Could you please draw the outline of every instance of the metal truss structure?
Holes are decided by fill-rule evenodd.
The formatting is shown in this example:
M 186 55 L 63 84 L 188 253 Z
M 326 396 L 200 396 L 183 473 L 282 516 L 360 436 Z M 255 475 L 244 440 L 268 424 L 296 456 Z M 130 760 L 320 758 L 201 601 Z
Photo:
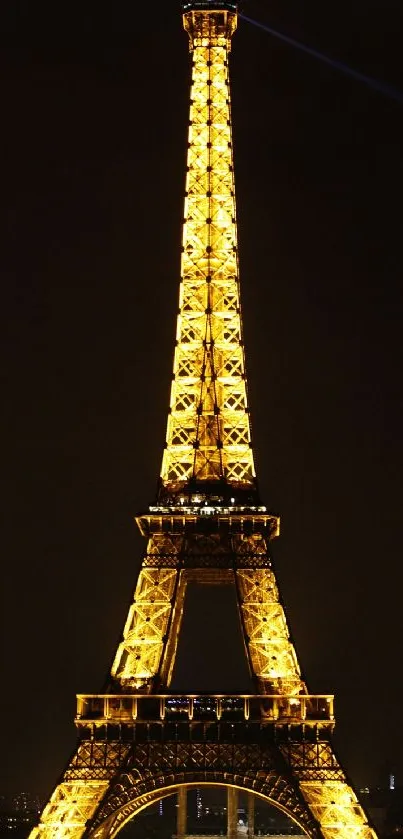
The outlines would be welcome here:
M 248 408 L 240 307 L 228 64 L 231 39 L 237 23 L 236 3 L 220 0 L 190 0 L 184 4 L 184 26 L 189 35 L 192 58 L 192 84 L 180 299 L 168 428 L 157 501 L 136 519 L 147 546 L 122 638 L 111 671 L 107 694 L 78 697 L 77 714 L 78 746 L 30 839 L 112 839 L 128 820 L 155 801 L 194 785 L 211 784 L 246 790 L 281 808 L 311 839 L 377 839 L 334 752 L 331 741 L 334 724 L 333 697 L 308 695 L 290 636 L 269 553 L 269 542 L 279 534 L 279 519 L 261 506 L 256 485 Z M 188 582 L 234 585 L 248 663 L 256 693 L 250 696 L 172 695 L 169 691 Z
M 239 281 L 228 67 L 228 57 L 231 35 L 236 25 L 236 14 L 224 8 L 221 12 L 190 8 L 184 15 L 184 22 L 190 38 L 193 60 L 181 280 L 174 364 L 166 447 L 164 453 L 161 474 L 162 481 L 169 484 L 170 490 L 182 488 L 192 477 L 198 481 L 224 479 L 246 486 L 253 485 L 255 474 L 251 444 L 240 309 Z

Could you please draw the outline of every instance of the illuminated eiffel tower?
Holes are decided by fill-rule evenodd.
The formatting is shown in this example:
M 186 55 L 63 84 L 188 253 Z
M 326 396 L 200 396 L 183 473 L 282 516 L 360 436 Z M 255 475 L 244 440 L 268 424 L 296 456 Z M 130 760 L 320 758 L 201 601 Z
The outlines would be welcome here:
M 167 435 L 157 500 L 136 520 L 147 545 L 133 599 L 105 694 L 77 697 L 78 746 L 32 834 L 32 839 L 109 839 L 146 806 L 176 792 L 178 796 L 178 836 L 186 836 L 186 791 L 190 786 L 223 785 L 228 788 L 228 835 L 236 837 L 236 790 L 248 792 L 251 815 L 256 794 L 289 815 L 306 835 L 320 839 L 376 839 L 330 744 L 334 721 L 332 696 L 310 696 L 304 683 L 279 596 L 269 552 L 269 541 L 279 533 L 279 520 L 262 506 L 257 487 L 251 443 L 240 304 L 228 62 L 232 36 L 237 26 L 237 3 L 220 0 L 190 0 L 183 5 L 183 21 L 190 40 L 192 79 L 180 297 Z M 255 695 L 176 695 L 169 692 L 188 581 L 234 585 L 246 651 Z

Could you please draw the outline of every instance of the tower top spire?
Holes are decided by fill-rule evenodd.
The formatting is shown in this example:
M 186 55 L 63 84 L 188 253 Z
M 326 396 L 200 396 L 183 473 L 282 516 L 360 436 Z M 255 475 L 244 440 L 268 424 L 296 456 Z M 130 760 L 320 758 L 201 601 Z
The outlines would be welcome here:
M 225 46 L 229 49 L 231 37 L 237 27 L 237 3 L 226 0 L 186 0 L 182 4 L 184 28 L 189 34 L 191 50 L 196 46 L 204 47 L 216 45 Z
M 207 497 L 236 496 L 240 492 L 248 498 L 257 496 L 246 381 L 240 300 L 228 63 L 232 35 L 237 27 L 237 3 L 226 0 L 186 0 L 182 4 L 184 29 L 188 32 L 192 57 L 192 76 L 182 250 L 179 309 L 166 443 L 161 471 L 159 500 L 203 493 Z

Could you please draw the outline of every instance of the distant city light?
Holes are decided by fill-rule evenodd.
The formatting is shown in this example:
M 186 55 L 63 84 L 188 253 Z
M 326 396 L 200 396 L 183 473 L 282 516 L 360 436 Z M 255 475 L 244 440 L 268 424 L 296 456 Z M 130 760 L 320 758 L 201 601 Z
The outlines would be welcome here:
M 196 789 L 196 803 L 197 819 L 200 819 L 202 816 L 202 809 L 203 811 L 202 802 L 202 798 L 200 789 Z

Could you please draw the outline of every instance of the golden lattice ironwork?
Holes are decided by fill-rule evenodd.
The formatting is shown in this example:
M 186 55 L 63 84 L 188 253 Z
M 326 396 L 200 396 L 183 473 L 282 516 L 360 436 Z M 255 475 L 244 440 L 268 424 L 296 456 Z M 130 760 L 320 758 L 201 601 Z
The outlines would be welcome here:
M 149 684 L 158 672 L 164 645 L 164 639 L 167 633 L 172 610 L 172 605 L 178 572 L 174 569 L 160 568 L 143 568 L 140 573 L 137 584 L 133 603 L 130 608 L 123 635 L 123 640 L 119 645 L 112 669 L 112 676 L 118 679 L 122 685 L 129 685 L 137 688 Z
M 283 607 L 280 601 L 274 573 L 270 568 L 259 569 L 253 568 L 244 568 L 236 572 L 243 622 L 248 643 L 253 672 L 262 688 L 269 690 L 277 689 L 284 693 L 293 692 L 297 694 L 304 689 L 295 649 L 289 638 L 289 632 Z
M 163 484 L 171 488 L 181 487 L 192 478 L 200 481 L 225 479 L 236 484 L 252 485 L 255 474 L 251 442 L 240 309 L 238 258 L 228 68 L 230 37 L 236 26 L 236 13 L 229 11 L 189 11 L 183 19 L 189 33 L 192 52 L 192 82 L 180 294 L 170 411 L 161 474 Z
M 362 807 L 359 803 L 353 790 L 345 780 L 333 780 L 323 779 L 319 781 L 301 781 L 300 788 L 312 814 L 320 825 L 324 839 L 340 839 L 344 837 L 351 837 L 355 839 L 376 839 L 375 831 L 369 824 Z
M 128 820 L 154 802 L 187 786 L 209 784 L 238 788 L 260 796 L 289 815 L 310 839 L 377 839 L 333 750 L 331 737 L 334 726 L 333 697 L 307 693 L 279 594 L 268 546 L 279 533 L 279 519 L 259 503 L 251 443 L 240 308 L 228 66 L 231 38 L 237 23 L 236 4 L 228 1 L 190 0 L 184 4 L 184 26 L 189 35 L 192 54 L 192 85 L 180 300 L 169 420 L 157 502 L 136 519 L 148 544 L 105 694 L 78 697 L 76 721 L 79 744 L 30 839 L 113 839 Z M 234 586 L 254 693 L 250 695 L 171 695 L 169 691 L 188 582 Z
M 140 573 L 121 642 L 112 669 L 112 675 L 124 688 L 153 690 L 161 683 L 169 685 L 174 665 L 178 633 L 184 609 L 186 588 L 189 581 L 208 584 L 215 581 L 235 586 L 241 623 L 243 627 L 250 666 L 257 688 L 264 692 L 298 693 L 305 690 L 294 646 L 291 641 L 270 558 L 268 544 L 270 533 L 277 533 L 277 519 L 258 510 L 253 516 L 253 525 L 256 531 L 268 529 L 269 538 L 259 532 L 248 535 L 239 531 L 250 526 L 250 513 L 241 515 L 235 507 L 231 512 L 231 526 L 228 522 L 228 512 L 210 510 L 209 517 L 198 508 L 180 513 L 160 512 L 159 516 L 140 517 L 139 524 L 148 534 L 151 521 L 154 531 L 168 526 L 179 533 L 154 532 Z M 210 532 L 205 534 L 198 532 L 200 517 L 208 523 Z M 212 568 L 222 571 L 217 577 L 212 578 Z M 221 531 L 224 523 L 228 532 L 225 536 Z
M 83 835 L 89 820 L 94 814 L 108 786 L 108 781 L 104 780 L 98 781 L 91 779 L 82 779 L 84 780 L 64 781 L 57 786 L 43 812 L 39 826 L 33 829 L 30 835 L 30 839 L 80 839 Z

